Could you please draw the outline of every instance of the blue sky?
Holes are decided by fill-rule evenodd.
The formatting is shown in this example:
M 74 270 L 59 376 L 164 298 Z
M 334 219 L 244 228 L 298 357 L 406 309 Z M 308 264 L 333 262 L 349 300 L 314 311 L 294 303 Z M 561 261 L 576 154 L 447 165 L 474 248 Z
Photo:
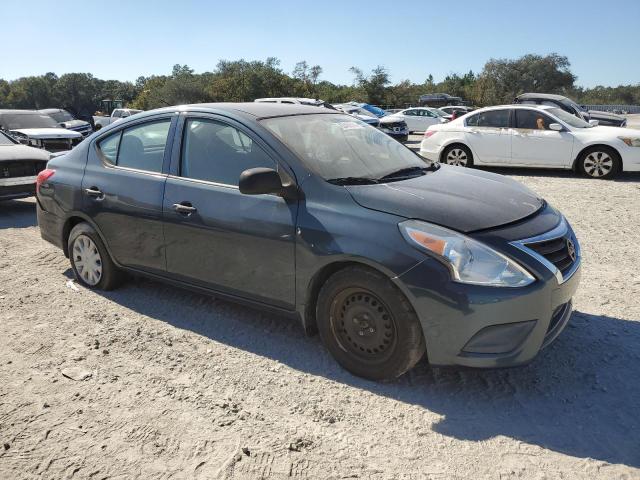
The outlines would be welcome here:
M 480 71 L 489 58 L 515 58 L 526 53 L 546 54 L 552 52 L 568 56 L 578 84 L 584 86 L 630 84 L 640 83 L 640 62 L 636 53 L 640 40 L 640 0 L 576 1 L 546 0 L 516 1 L 481 0 L 433 1 L 357 0 L 273 1 L 110 0 L 105 2 L 54 0 L 5 1 L 1 7 L 3 48 L 0 52 L 0 78 L 10 79 L 44 73 L 90 72 L 102 79 L 134 80 L 141 75 L 170 73 L 173 63 L 187 64 L 198 72 L 213 70 L 219 59 L 264 59 L 269 56 L 279 57 L 283 69 L 289 73 L 298 60 L 323 66 L 323 79 L 339 83 L 352 83 L 349 67 L 357 66 L 367 71 L 379 64 L 387 67 L 394 83 L 403 79 L 421 82 L 431 73 L 437 82 L 452 72 Z

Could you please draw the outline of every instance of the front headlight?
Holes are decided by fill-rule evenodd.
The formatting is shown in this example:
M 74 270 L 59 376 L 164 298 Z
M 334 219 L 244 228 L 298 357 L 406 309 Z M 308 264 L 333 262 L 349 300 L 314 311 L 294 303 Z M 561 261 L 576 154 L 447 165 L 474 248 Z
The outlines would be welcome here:
M 640 147 L 640 138 L 622 137 L 617 137 L 621 140 L 627 145 L 631 147 Z
M 450 266 L 455 281 L 469 284 L 502 287 L 522 287 L 530 284 L 536 280 L 530 273 L 517 263 L 480 242 L 464 235 L 439 226 L 416 220 L 409 220 L 399 223 L 400 231 L 406 240 L 413 246 L 421 250 L 435 255 Z

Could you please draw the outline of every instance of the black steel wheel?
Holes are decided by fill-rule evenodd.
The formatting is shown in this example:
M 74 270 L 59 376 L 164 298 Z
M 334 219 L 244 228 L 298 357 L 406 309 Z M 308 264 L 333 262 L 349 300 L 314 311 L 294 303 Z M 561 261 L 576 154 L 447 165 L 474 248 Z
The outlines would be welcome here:
M 321 288 L 318 298 L 316 310 L 316 318 L 320 335 L 324 343 L 330 352 L 343 367 L 354 374 L 372 380 L 390 380 L 398 377 L 415 365 L 425 353 L 426 347 L 421 325 L 412 307 L 404 295 L 386 276 L 375 270 L 362 266 L 354 266 L 342 269 L 331 276 Z

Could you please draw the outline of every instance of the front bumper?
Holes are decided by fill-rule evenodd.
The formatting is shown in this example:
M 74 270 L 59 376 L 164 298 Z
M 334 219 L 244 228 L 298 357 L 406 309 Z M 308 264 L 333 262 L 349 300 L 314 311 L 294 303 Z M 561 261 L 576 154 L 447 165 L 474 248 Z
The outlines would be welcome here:
M 628 146 L 622 142 L 619 142 L 623 144 L 618 149 L 622 157 L 623 171 L 636 172 L 640 172 L 640 147 L 632 147 Z
M 394 280 L 410 301 L 420 320 L 426 342 L 429 362 L 433 365 L 479 367 L 484 368 L 517 366 L 530 362 L 539 351 L 557 338 L 569 321 L 572 309 L 571 301 L 579 285 L 581 274 L 580 247 L 568 223 L 548 206 L 537 216 L 519 223 L 475 235 L 476 238 L 519 262 L 536 277 L 536 281 L 526 287 L 506 288 L 465 284 L 452 281 L 449 269 L 437 259 L 429 257 Z M 561 270 L 531 249 L 531 242 L 538 241 L 545 249 L 552 242 L 570 239 L 575 245 L 574 262 Z M 536 234 L 540 226 L 544 226 L 543 234 Z M 560 221 L 549 230 L 553 220 Z M 557 255 L 555 248 L 547 255 Z

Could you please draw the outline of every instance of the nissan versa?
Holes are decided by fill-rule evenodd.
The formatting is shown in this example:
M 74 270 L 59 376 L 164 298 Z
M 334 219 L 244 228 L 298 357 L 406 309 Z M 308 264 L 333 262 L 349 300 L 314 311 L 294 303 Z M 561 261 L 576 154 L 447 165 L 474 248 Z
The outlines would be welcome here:
M 564 329 L 572 312 L 571 301 L 580 280 L 580 248 L 571 227 L 560 213 L 523 185 L 499 175 L 444 165 L 427 165 L 418 155 L 378 130 L 344 113 L 298 105 L 247 103 L 180 106 L 143 113 L 101 129 L 64 156 L 53 159 L 37 179 L 38 220 L 43 238 L 60 247 L 69 258 L 78 282 L 89 288 L 112 289 L 128 271 L 297 316 L 309 333 L 318 330 L 325 345 L 343 367 L 368 379 L 392 379 L 404 373 L 426 354 L 430 364 L 481 367 L 515 366 L 529 362 Z

